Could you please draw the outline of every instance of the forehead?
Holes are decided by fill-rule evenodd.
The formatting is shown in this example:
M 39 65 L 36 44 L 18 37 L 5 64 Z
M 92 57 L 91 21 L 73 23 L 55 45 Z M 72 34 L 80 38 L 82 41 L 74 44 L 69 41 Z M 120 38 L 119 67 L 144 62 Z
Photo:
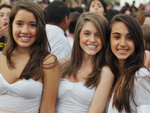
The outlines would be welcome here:
M 12 10 L 10 8 L 4 7 L 0 9 L 0 12 L 10 12 Z
M 112 25 L 111 32 L 111 33 L 115 32 L 124 33 L 126 34 L 130 32 L 129 31 L 126 25 L 122 22 L 116 22 Z
M 21 19 L 26 20 L 36 20 L 36 18 L 34 14 L 33 13 L 33 12 L 23 9 L 22 9 L 18 10 L 18 11 L 15 16 L 14 19 L 14 20 L 16 19 L 20 19 L 23 20 Z
M 102 3 L 98 0 L 94 0 L 90 3 L 93 4 L 98 4 L 102 5 Z
M 150 17 L 146 17 L 144 21 L 143 25 L 150 25 Z

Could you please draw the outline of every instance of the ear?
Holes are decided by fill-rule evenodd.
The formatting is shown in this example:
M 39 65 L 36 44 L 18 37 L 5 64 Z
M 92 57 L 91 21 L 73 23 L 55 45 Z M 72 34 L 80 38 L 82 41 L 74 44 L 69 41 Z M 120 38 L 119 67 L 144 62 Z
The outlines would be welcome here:
M 64 21 L 67 25 L 68 24 L 70 23 L 70 18 L 67 16 L 65 16 Z

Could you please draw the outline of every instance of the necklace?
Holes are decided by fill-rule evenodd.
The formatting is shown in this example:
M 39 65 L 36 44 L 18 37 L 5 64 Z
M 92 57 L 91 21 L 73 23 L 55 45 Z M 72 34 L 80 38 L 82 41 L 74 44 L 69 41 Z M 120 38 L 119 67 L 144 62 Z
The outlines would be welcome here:
M 82 71 L 78 71 L 79 75 L 81 72 Z

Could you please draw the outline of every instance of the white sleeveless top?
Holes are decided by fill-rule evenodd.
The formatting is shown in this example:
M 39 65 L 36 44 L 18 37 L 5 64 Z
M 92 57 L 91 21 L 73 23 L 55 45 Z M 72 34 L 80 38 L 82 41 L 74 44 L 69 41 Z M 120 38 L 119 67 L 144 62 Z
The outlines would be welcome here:
M 133 91 L 133 95 L 135 103 L 139 106 L 137 106 L 135 105 L 132 98 L 130 96 L 130 106 L 132 110 L 131 113 L 150 113 L 150 73 L 147 69 L 143 68 L 140 68 L 135 74 L 134 84 Z M 108 112 L 106 113 L 119 113 L 119 111 L 114 107 L 112 107 L 113 99 L 112 101 L 113 97 L 113 94 L 111 100 L 110 98 L 110 103 L 108 108 Z M 120 113 L 127 113 L 124 108 L 123 111 Z
M 68 79 L 61 78 L 60 81 L 59 85 L 58 94 L 56 105 L 56 113 L 88 113 L 91 103 L 92 100 L 95 92 L 96 87 L 95 87 L 91 89 L 91 87 L 87 88 L 88 87 L 84 86 L 84 82 L 82 82 L 74 83 L 67 80 Z
M 12 84 L 9 84 L 3 77 L 1 73 L 0 74 L 0 108 L 2 108 L 14 111 L 25 112 L 39 112 L 40 105 L 41 101 L 43 86 L 43 84 L 39 82 L 32 79 L 27 80 L 25 79 L 19 81 Z

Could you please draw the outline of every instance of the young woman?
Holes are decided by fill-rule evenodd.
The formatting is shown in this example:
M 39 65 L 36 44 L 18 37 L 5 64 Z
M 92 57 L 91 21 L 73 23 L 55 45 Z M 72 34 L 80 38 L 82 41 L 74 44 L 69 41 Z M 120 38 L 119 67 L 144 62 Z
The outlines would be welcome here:
M 45 24 L 43 12 L 37 4 L 29 0 L 22 0 L 24 1 L 19 1 L 14 5 L 10 14 L 10 19 L 8 29 L 8 38 L 5 50 L 0 53 L 0 92 L 0 112 L 4 110 L 10 113 L 14 111 L 19 112 L 26 112 L 55 113 L 55 105 L 60 75 L 59 66 L 57 60 L 55 56 L 49 53 L 48 48 L 50 47 L 47 38 L 45 30 Z
M 90 1 L 87 7 L 87 11 L 101 13 L 99 14 L 106 15 L 107 7 L 107 6 L 104 0 L 90 0 Z
M 108 28 L 108 33 L 107 39 L 108 43 L 106 53 L 106 61 L 111 70 L 115 76 L 116 80 L 116 83 L 114 87 L 112 97 L 109 104 L 108 113 L 149 113 L 150 109 L 150 75 L 149 71 L 145 68 L 144 67 L 144 45 L 143 40 L 142 31 L 139 24 L 138 23 L 132 16 L 123 14 L 117 14 L 112 20 Z
M 56 103 L 56 113 L 102 113 L 104 110 L 110 95 L 111 90 L 114 78 L 114 76 L 112 73 L 108 73 L 110 69 L 106 66 L 105 65 L 105 58 L 104 58 L 106 46 L 106 31 L 108 23 L 104 16 L 94 12 L 88 12 L 81 14 L 76 25 L 75 32 L 74 34 L 75 38 L 72 53 L 72 55 L 70 59 L 65 58 L 59 59 L 60 64 L 62 68 L 62 74 L 59 86 L 57 102 Z

